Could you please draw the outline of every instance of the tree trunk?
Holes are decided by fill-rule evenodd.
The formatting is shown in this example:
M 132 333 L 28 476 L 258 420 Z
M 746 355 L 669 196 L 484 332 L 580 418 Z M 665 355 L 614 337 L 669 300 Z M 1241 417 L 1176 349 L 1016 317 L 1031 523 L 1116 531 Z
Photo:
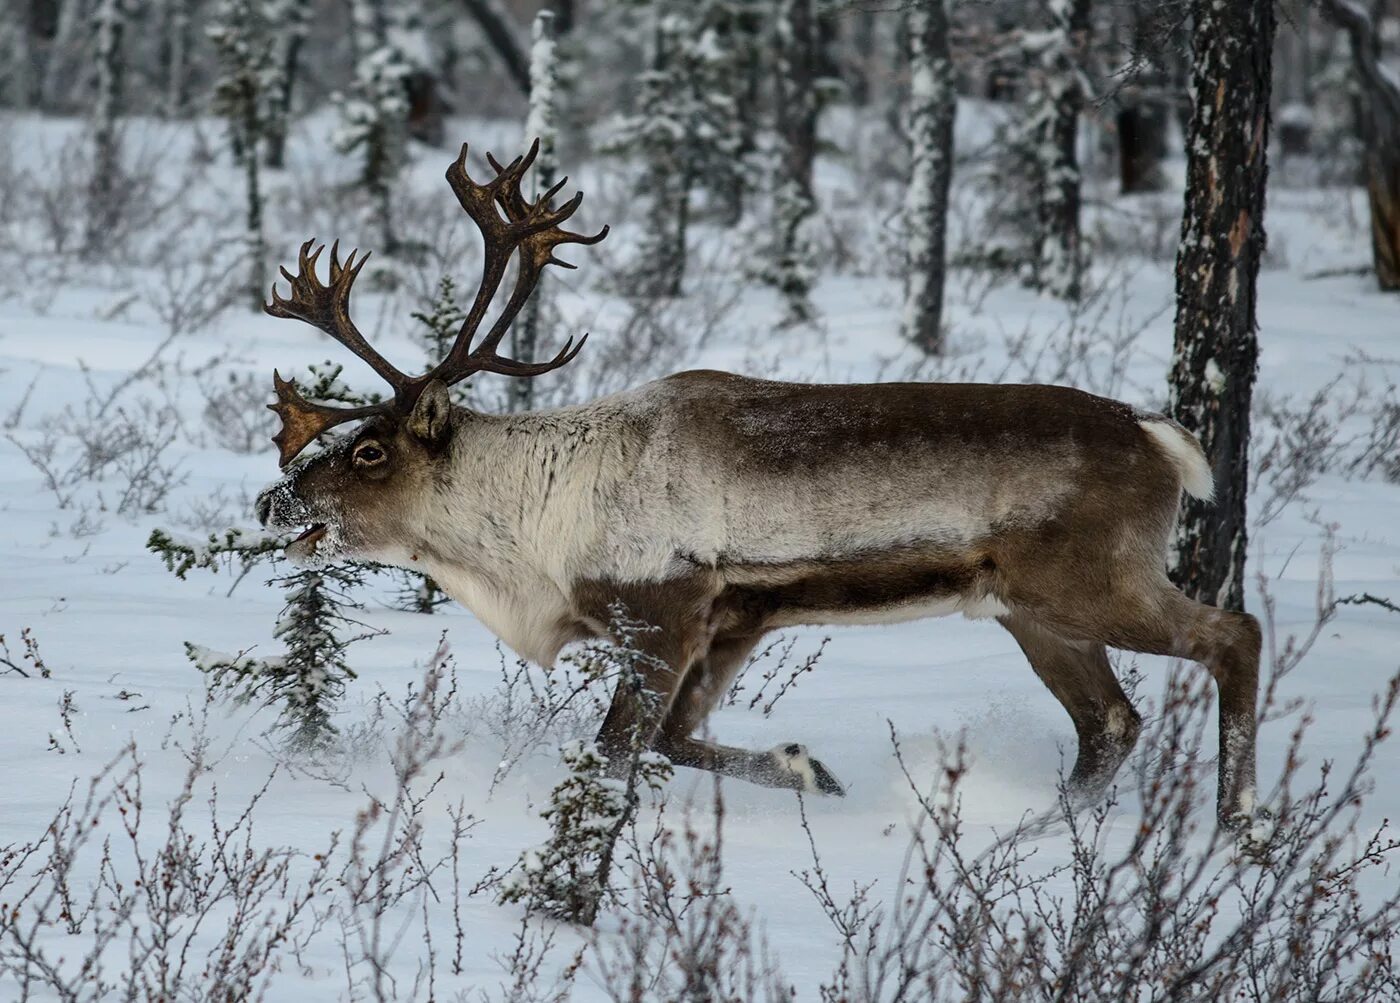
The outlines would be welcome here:
M 557 179 L 557 98 L 558 78 L 556 32 L 556 14 L 549 10 L 542 10 L 536 16 L 532 29 L 530 102 L 525 125 L 525 145 L 539 141 L 539 150 L 531 172 L 534 198 L 547 191 Z M 535 357 L 544 305 L 543 298 L 548 292 L 546 277 L 542 275 L 533 295 L 526 301 L 512 335 L 514 358 L 529 360 Z M 534 380 L 518 379 L 510 382 L 511 411 L 529 411 L 533 405 Z
M 1400 291 L 1400 140 L 1387 146 L 1371 149 L 1367 156 L 1367 190 L 1370 210 L 1374 269 L 1380 290 L 1391 292 Z
M 777 78 L 775 82 L 776 111 L 780 145 L 780 166 L 774 198 L 775 262 L 769 274 L 786 301 L 787 322 L 804 322 L 812 317 L 809 295 L 812 278 L 810 252 L 806 244 L 806 223 L 815 211 L 812 180 L 815 157 L 818 104 L 815 92 L 817 31 L 812 0 L 782 0 L 777 15 Z
M 486 40 L 499 57 L 510 81 L 522 95 L 528 96 L 530 85 L 528 56 L 520 42 L 509 15 L 497 0 L 460 0 L 480 28 Z
M 905 209 L 908 246 L 905 281 L 904 336 L 929 355 L 943 352 L 942 311 L 946 261 L 945 250 L 949 187 L 952 173 L 956 91 L 948 38 L 949 22 L 947 0 L 916 0 L 907 10 L 907 37 L 911 78 L 908 116 L 911 151 L 910 177 L 906 191 Z
M 104 242 L 111 236 L 121 214 L 119 184 L 121 169 L 120 140 L 117 121 L 123 101 L 125 14 L 118 0 L 102 0 L 94 14 L 96 41 L 94 56 L 96 75 L 96 95 L 91 121 L 93 144 L 85 253 L 94 254 L 100 251 Z
M 267 117 L 265 156 L 266 166 L 273 169 L 283 169 L 285 162 L 285 153 L 296 81 L 299 73 L 301 51 L 307 36 L 309 11 L 306 6 L 293 2 L 277 12 L 278 29 L 274 40 L 280 51 L 280 63 Z
M 1275 30 L 1274 0 L 1244 0 L 1223 5 L 1213 0 L 1193 0 L 1193 89 L 1195 104 L 1186 145 L 1188 154 L 1186 200 L 1176 267 L 1177 306 L 1174 363 L 1170 378 L 1172 415 L 1200 439 L 1212 466 L 1216 493 L 1214 504 L 1187 498 L 1178 534 L 1174 581 L 1199 601 L 1238 610 L 1243 608 L 1250 405 L 1257 364 L 1256 279 L 1265 243 L 1264 220 L 1272 49 Z
M 1158 192 L 1166 187 L 1166 177 L 1161 165 L 1167 153 L 1167 138 L 1171 115 L 1169 72 L 1159 52 L 1166 40 L 1152 10 L 1147 8 L 1148 0 L 1137 0 L 1132 4 L 1130 29 L 1134 57 L 1142 66 L 1132 84 L 1122 91 L 1116 116 L 1120 177 L 1120 193 Z
M 1119 146 L 1120 172 L 1120 192 L 1124 194 L 1160 191 L 1165 187 L 1165 177 L 1161 167 L 1161 162 L 1166 152 L 1166 138 L 1170 119 L 1169 108 L 1163 103 L 1140 94 L 1127 96 L 1116 117 Z
M 1361 133 L 1366 147 L 1365 178 L 1370 209 L 1374 269 L 1379 287 L 1384 291 L 1400 291 L 1400 86 L 1381 64 L 1379 59 L 1380 35 L 1376 21 L 1360 6 L 1350 0 L 1322 0 L 1322 6 L 1329 18 L 1346 31 L 1360 86 Z
M 1081 81 L 1090 25 L 1091 0 L 1048 0 L 1052 32 L 1058 37 L 1045 52 L 1035 118 L 1035 151 L 1038 167 L 1038 234 L 1035 273 L 1037 286 L 1065 299 L 1077 300 L 1081 294 L 1084 259 L 1079 221 L 1081 201 L 1080 190 L 1081 174 L 1077 157 L 1078 120 L 1086 99 Z

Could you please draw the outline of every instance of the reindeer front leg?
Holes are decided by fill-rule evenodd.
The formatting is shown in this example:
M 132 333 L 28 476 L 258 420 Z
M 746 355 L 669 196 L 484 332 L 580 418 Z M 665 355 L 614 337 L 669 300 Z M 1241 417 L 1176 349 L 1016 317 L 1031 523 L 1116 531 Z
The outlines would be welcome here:
M 640 583 L 590 582 L 578 588 L 575 599 L 585 619 L 605 627 L 614 644 L 625 649 L 618 658 L 624 669 L 616 685 L 612 702 L 595 741 L 616 770 L 623 770 L 634 749 L 651 749 L 690 668 L 705 654 L 710 638 L 708 609 L 712 591 L 704 579 L 699 576 L 658 582 Z

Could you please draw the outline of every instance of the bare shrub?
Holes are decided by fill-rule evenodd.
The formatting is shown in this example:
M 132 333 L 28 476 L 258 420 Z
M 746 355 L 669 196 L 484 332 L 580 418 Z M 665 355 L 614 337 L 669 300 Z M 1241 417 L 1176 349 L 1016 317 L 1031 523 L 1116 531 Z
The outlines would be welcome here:
M 1333 472 L 1349 478 L 1379 475 L 1391 482 L 1400 481 L 1400 393 L 1392 381 L 1375 388 L 1367 375 L 1377 361 L 1364 357 L 1347 360 L 1348 367 L 1300 404 L 1288 397 L 1262 396 L 1257 406 L 1260 443 L 1252 458 L 1252 484 L 1259 497 L 1254 518 L 1260 526 L 1268 523 L 1304 494 L 1322 476 Z
M 1384 823 L 1374 830 L 1361 825 L 1361 808 L 1372 787 L 1368 774 L 1400 696 L 1400 674 L 1380 694 L 1357 761 L 1343 771 L 1326 762 L 1311 780 L 1302 767 L 1308 717 L 1278 703 L 1278 681 L 1299 664 L 1339 605 L 1331 594 L 1330 544 L 1324 542 L 1315 625 L 1302 636 L 1278 640 L 1265 582 L 1265 620 L 1269 672 L 1260 721 L 1290 721 L 1285 769 L 1266 801 L 1274 810 L 1238 842 L 1203 810 L 1214 765 L 1202 754 L 1212 700 L 1209 680 L 1173 672 L 1160 711 L 1149 716 L 1126 786 L 1133 792 L 1135 824 L 1126 833 L 1112 823 L 1119 801 L 1117 790 L 1086 816 L 1077 814 L 1063 788 L 1058 813 L 1029 820 L 979 851 L 965 835 L 960 792 L 969 765 L 963 742 L 942 746 L 932 786 L 920 785 L 891 726 L 892 748 L 918 807 L 907 861 L 892 890 L 882 897 L 874 881 L 843 892 L 834 888 L 806 819 L 813 864 L 800 875 L 839 937 L 841 955 L 835 974 L 821 989 L 824 1000 L 882 1001 L 1100 999 L 1167 1001 L 1385 999 L 1400 986 L 1394 961 L 1400 890 L 1379 877 L 1393 867 L 1400 845 Z M 1031 865 L 1039 836 L 1061 831 L 1069 842 L 1069 862 L 1048 869 Z
M 186 752 L 189 762 L 181 789 L 163 813 L 153 816 L 143 793 L 143 766 L 133 745 L 125 746 L 82 790 L 77 783 L 42 834 L 34 841 L 9 845 L 0 859 L 0 974 L 19 1000 L 56 997 L 68 1001 L 96 1001 L 110 998 L 216 1000 L 260 998 L 282 965 L 291 963 L 318 932 L 320 923 L 310 906 L 315 896 L 331 890 L 328 867 L 335 841 L 314 858 L 286 849 L 266 849 L 252 839 L 253 817 L 272 777 L 231 817 L 220 809 L 217 788 L 207 784 L 207 744 L 198 739 Z M 207 787 L 210 817 L 207 830 L 185 817 L 198 789 Z
M 735 902 L 725 882 L 722 851 L 724 809 L 718 777 L 713 788 L 713 829 L 704 830 L 687 810 L 679 833 L 664 825 L 664 810 L 659 812 L 654 828 L 645 837 L 632 825 L 627 847 L 628 895 L 623 901 L 618 933 L 605 939 L 595 934 L 592 944 L 595 977 L 610 999 L 623 1003 L 703 1000 L 736 1003 L 793 999 L 794 991 L 785 982 L 753 920 Z
M 757 688 L 749 698 L 746 707 L 751 710 L 761 707 L 764 717 L 769 717 L 783 695 L 792 689 L 800 677 L 814 670 L 831 638 L 823 637 L 816 650 L 799 659 L 794 656 L 794 650 L 800 637 L 779 635 L 762 649 L 751 655 L 743 669 L 736 678 L 724 700 L 725 706 L 735 706 L 746 689 L 745 680 L 762 662 L 772 662 L 759 672 Z M 777 680 L 781 680 L 770 694 L 769 687 Z
M 7 437 L 39 472 L 61 509 L 71 508 L 79 497 L 94 488 L 100 510 L 133 515 L 160 511 L 170 493 L 186 479 L 178 470 L 179 461 L 167 459 L 166 453 L 176 440 L 178 423 L 174 408 L 143 398 L 108 410 L 108 404 L 89 396 L 80 412 L 71 406 L 40 421 L 36 434 L 8 433 Z M 110 486 L 115 494 L 109 495 L 102 488 Z
M 395 782 L 388 798 L 365 791 L 367 803 L 356 815 L 346 858 L 337 876 L 342 896 L 323 917 L 336 924 L 348 984 L 353 995 L 380 1001 L 401 998 L 435 998 L 434 986 L 439 965 L 438 948 L 433 942 L 432 906 L 448 903 L 455 931 L 454 971 L 461 972 L 464 934 L 457 903 L 466 892 L 460 885 L 459 846 L 478 822 L 459 805 L 448 813 L 453 822 L 446 849 L 430 851 L 425 836 L 425 808 L 444 779 L 443 773 L 430 774 L 432 761 L 460 751 L 466 736 L 447 736 L 440 726 L 456 694 L 441 687 L 451 668 L 446 640 L 440 642 L 426 669 L 421 685 L 405 704 L 403 718 L 389 751 Z M 391 971 L 391 956 L 399 945 L 404 914 L 420 917 L 426 946 L 411 987 L 402 987 Z
M 510 662 L 498 646 L 500 681 L 492 692 L 470 702 L 470 717 L 481 722 L 502 747 L 490 787 L 493 792 L 518 763 L 532 752 L 546 745 L 555 746 L 593 734 L 607 709 L 607 692 L 595 672 L 605 664 L 601 659 L 591 658 L 587 652 L 567 654 L 552 666 L 539 667 L 520 659 Z
M 4 635 L 0 633 L 0 665 L 8 672 L 13 672 L 28 679 L 33 673 L 42 678 L 49 678 L 51 674 L 40 653 L 38 642 L 29 626 L 21 629 L 21 643 L 23 647 L 23 653 L 19 658 L 28 668 L 16 661 L 16 656 L 12 654 Z
M 220 372 L 206 370 L 196 375 L 200 392 L 205 401 L 202 413 L 207 429 L 220 447 L 239 454 L 249 454 L 265 450 L 276 427 L 276 417 L 265 407 L 269 395 L 267 379 L 244 371 L 231 370 Z
M 1136 274 L 1124 267 L 1086 276 L 1080 300 L 1063 304 L 1064 317 L 1047 332 L 1042 325 L 1029 323 L 1016 331 L 1005 330 L 994 317 L 987 320 L 997 328 L 1005 361 L 989 365 L 986 353 L 978 352 L 966 355 L 926 356 L 901 367 L 887 365 L 878 377 L 911 380 L 1046 383 L 1074 386 L 1103 396 L 1120 397 L 1128 386 L 1128 364 L 1142 335 L 1172 305 L 1167 302 L 1145 316 L 1135 311 L 1132 287 Z

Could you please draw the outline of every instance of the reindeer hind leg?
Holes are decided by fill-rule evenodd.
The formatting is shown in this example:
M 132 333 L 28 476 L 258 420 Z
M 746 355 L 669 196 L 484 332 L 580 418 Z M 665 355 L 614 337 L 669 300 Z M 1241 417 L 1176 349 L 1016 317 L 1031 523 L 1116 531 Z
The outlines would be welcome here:
M 1077 755 L 1068 783 L 1071 795 L 1078 804 L 1097 800 L 1103 793 L 1136 743 L 1142 720 L 1124 693 L 1109 664 L 1103 643 L 1070 641 L 1024 613 L 1015 611 L 998 619 L 1018 643 L 1039 678 L 1066 709 L 1075 725 L 1078 741 Z

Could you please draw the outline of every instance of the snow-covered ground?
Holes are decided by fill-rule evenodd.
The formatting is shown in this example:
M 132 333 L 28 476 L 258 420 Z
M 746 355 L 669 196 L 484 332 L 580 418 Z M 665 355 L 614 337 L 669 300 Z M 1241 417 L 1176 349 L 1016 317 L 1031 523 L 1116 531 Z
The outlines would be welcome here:
M 48 238 L 28 205 L 0 221 L 0 525 L 0 624 L 12 661 L 31 674 L 1 673 L 0 846 L 38 840 L 68 797 L 134 742 L 145 815 L 138 843 L 149 851 L 166 838 L 168 807 L 181 791 L 196 744 L 208 746 L 184 816 L 191 831 L 207 833 L 212 791 L 225 825 L 267 784 L 253 817 L 252 846 L 303 850 L 291 868 L 299 880 L 339 834 L 336 874 L 361 811 L 395 789 L 389 748 L 404 728 L 396 714 L 446 632 L 459 691 L 441 728 L 460 748 L 429 763 L 419 821 L 430 858 L 446 854 L 456 805 L 477 821 L 459 845 L 461 972 L 452 971 L 456 936 L 450 866 L 432 876 L 437 895 L 410 895 L 388 915 L 380 947 L 401 998 L 430 995 L 413 980 L 433 950 L 439 999 L 482 988 L 500 995 L 523 910 L 466 890 L 547 835 L 538 811 L 561 774 L 556 744 L 543 743 L 493 787 L 502 752 L 498 714 L 503 659 L 491 634 L 458 606 L 427 616 L 388 609 L 389 585 L 368 588 L 360 618 L 386 634 L 353 646 L 349 658 L 358 673 L 338 718 L 346 747 L 327 763 L 288 762 L 265 732 L 273 713 L 206 698 L 203 677 L 188 663 L 182 642 L 269 652 L 282 598 L 260 567 L 229 595 L 230 577 L 197 571 L 177 581 L 143 545 L 154 527 L 192 534 L 251 522 L 249 498 L 278 473 L 271 443 L 237 453 L 206 417 L 203 387 L 246 374 L 271 398 L 270 373 L 333 357 L 357 387 L 373 388 L 371 374 L 312 329 L 235 306 L 175 337 L 94 422 L 83 416 L 152 355 L 171 333 L 160 306 L 189 301 L 208 262 L 244 270 L 237 228 L 238 178 L 228 166 L 186 167 L 219 133 L 135 124 L 131 140 L 159 163 L 162 186 L 188 185 L 154 232 L 133 240 L 126 265 L 42 252 Z M 1097 299 L 1079 314 L 1026 290 L 959 271 L 948 281 L 951 358 L 930 368 L 897 341 L 898 283 L 884 274 L 892 246 L 888 219 L 863 214 L 859 183 L 843 164 L 823 163 L 822 188 L 850 266 L 824 276 L 816 292 L 820 327 L 774 331 L 775 297 L 743 279 L 756 245 L 747 234 L 701 233 L 690 302 L 675 307 L 674 323 L 701 331 L 733 300 L 703 342 L 656 361 L 654 370 L 701 365 L 797 379 L 858 380 L 905 375 L 1069 381 L 1146 406 L 1162 407 L 1172 338 L 1172 240 L 1180 196 L 1092 199 L 1088 228 L 1128 249 L 1096 259 Z M 742 701 L 713 715 L 715 735 L 731 744 L 764 748 L 789 739 L 807 744 L 847 785 L 849 797 L 806 801 L 806 812 L 834 886 L 897 880 L 916 806 L 888 741 L 892 724 L 915 771 L 936 778 L 937 738 L 965 734 L 973 763 L 963 785 L 963 822 L 974 847 L 1054 803 L 1056 779 L 1075 749 L 1071 723 L 996 624 L 949 619 L 894 626 L 792 631 L 798 661 L 831 636 L 818 665 L 765 716 Z M 1299 409 L 1325 388 L 1325 410 L 1342 407 L 1360 381 L 1373 405 L 1400 376 L 1400 302 L 1357 273 L 1316 277 L 1370 260 L 1360 192 L 1274 188 L 1269 197 L 1270 256 L 1260 277 L 1258 404 Z M 1277 601 L 1277 640 L 1310 630 L 1317 606 L 1319 555 L 1332 533 L 1336 593 L 1400 598 L 1400 485 L 1345 472 L 1346 454 L 1284 504 L 1273 497 L 1268 470 L 1255 479 L 1254 510 L 1278 509 L 1251 533 L 1249 562 Z M 725 884 L 756 921 L 803 1000 L 831 973 L 839 940 L 795 872 L 811 863 L 793 794 L 725 782 Z M 1376 696 L 1400 667 L 1400 616 L 1362 604 L 1342 607 L 1280 691 L 1313 716 L 1303 745 L 1304 771 L 1355 760 Z M 584 228 L 624 220 L 600 249 L 575 249 L 557 301 L 564 328 L 594 330 L 586 352 L 603 358 L 627 310 L 601 280 L 624 262 L 635 235 L 618 166 L 599 162 L 574 175 L 588 195 L 578 218 Z M 117 511 L 130 479 L 118 471 L 54 491 L 24 453 L 53 438 L 59 469 L 76 462 L 76 426 L 109 425 L 122 413 L 173 438 L 158 460 L 175 479 L 167 497 Z M 372 246 L 371 228 L 329 187 L 349 175 L 320 142 L 301 136 L 286 176 L 271 177 L 270 245 L 286 262 L 307 235 Z M 266 999 L 373 998 L 369 966 L 346 966 L 345 927 L 333 919 L 271 977 Z M 367 271 L 357 292 L 357 318 L 390 358 L 414 359 L 409 311 L 424 307 L 418 280 L 447 268 L 470 290 L 477 269 L 473 250 L 459 262 L 433 257 L 394 290 Z M 466 247 L 474 236 L 440 178 L 450 154 L 420 150 L 400 217 L 407 233 L 419 223 L 434 248 Z M 19 119 L 2 125 L 12 167 L 56 176 L 71 168 L 70 125 Z M 1382 747 L 1364 821 L 1376 825 L 1400 805 L 1400 745 Z M 691 801 L 702 826 L 713 801 L 709 777 L 681 769 L 668 791 L 673 821 Z M 1296 715 L 1265 725 L 1259 739 L 1263 787 L 1279 774 Z M 510 123 L 459 123 L 456 133 L 499 152 L 515 146 Z M 588 939 L 562 925 L 543 965 L 547 984 Z M 1160 701 L 1168 674 L 1166 661 L 1140 657 L 1139 702 Z M 47 950 L 72 962 L 91 940 L 91 923 L 80 934 L 45 933 Z M 572 998 L 607 998 L 594 962 L 586 959 Z M 1070 847 L 1053 832 L 1040 840 L 1036 867 L 1064 863 Z M 1136 802 L 1126 794 L 1111 818 L 1110 839 L 1134 831 Z M 113 837 L 113 880 L 135 873 L 131 849 Z M 180 266 L 156 263 L 156 239 L 188 249 Z M 23 628 L 36 640 L 49 676 L 23 661 Z M 92 843 L 74 873 L 95 882 L 102 854 Z M 1365 411 L 1345 418 L 1344 435 L 1365 435 Z M 976 200 L 978 181 L 959 179 L 954 199 Z M 128 944 L 109 947 L 109 975 L 123 966 Z M 47 431 L 66 408 L 74 417 L 54 439 Z M 1165 255 L 1144 254 L 1165 224 Z M 598 922 L 605 944 L 619 922 L 611 913 Z M 107 812 L 101 830 L 120 837 L 117 812 Z M 1261 451 L 1274 433 L 1260 417 Z

